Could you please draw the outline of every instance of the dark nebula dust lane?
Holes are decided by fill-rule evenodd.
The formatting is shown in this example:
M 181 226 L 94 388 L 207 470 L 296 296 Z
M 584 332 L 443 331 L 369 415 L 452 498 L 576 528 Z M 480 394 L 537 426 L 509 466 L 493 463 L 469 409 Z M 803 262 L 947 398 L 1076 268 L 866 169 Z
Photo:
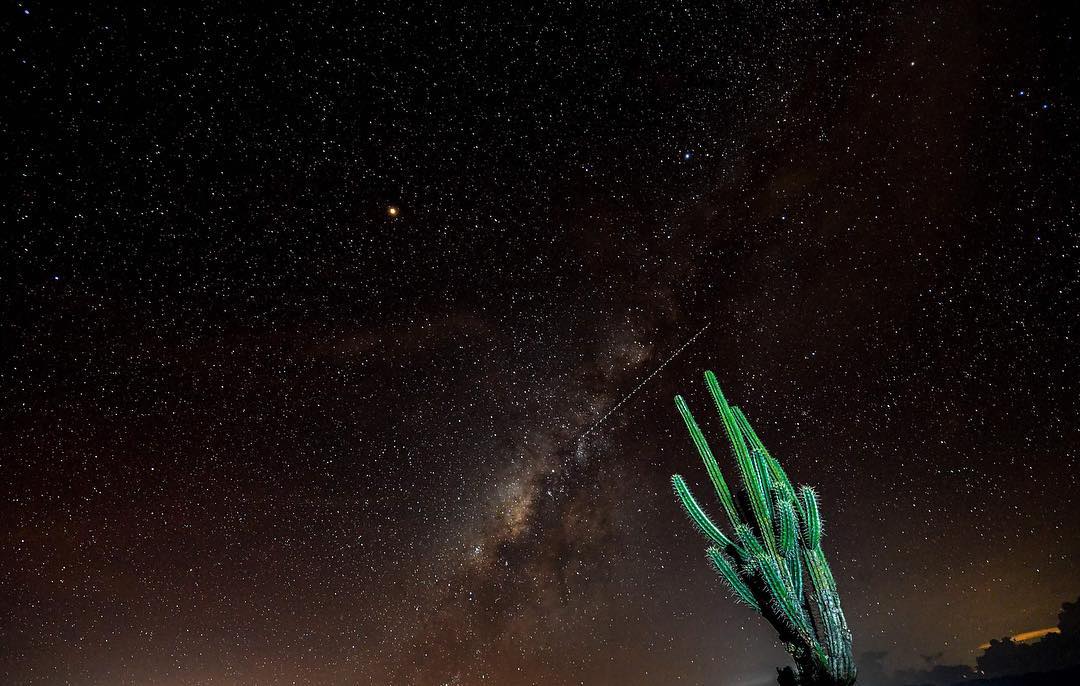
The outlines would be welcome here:
M 0 684 L 642 685 L 772 683 L 785 655 L 764 623 L 729 600 L 670 492 L 669 475 L 679 470 L 701 494 L 707 480 L 670 399 L 681 392 L 715 437 L 701 371 L 710 367 L 796 481 L 817 485 L 826 515 L 826 546 L 860 655 L 891 670 L 970 662 L 988 639 L 1053 626 L 1060 603 L 1080 596 L 1077 367 L 1080 272 L 1076 16 L 1046 3 L 554 3 L 541 8 L 305 3 L 283 8 L 213 2 L 187 9 L 100 3 L 80 9 L 20 1 L 4 8 L 0 323 Z

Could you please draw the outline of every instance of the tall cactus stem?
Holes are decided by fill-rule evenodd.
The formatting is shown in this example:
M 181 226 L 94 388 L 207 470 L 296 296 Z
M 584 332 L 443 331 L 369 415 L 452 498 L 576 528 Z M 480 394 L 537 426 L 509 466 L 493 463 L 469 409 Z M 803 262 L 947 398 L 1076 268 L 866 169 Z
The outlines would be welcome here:
M 680 413 L 703 462 L 722 506 L 732 527 L 738 526 L 741 520 L 729 488 L 720 470 L 718 463 L 697 423 L 683 398 L 677 395 L 675 399 L 676 405 Z
M 705 375 L 707 386 L 719 413 L 737 462 L 747 496 L 758 528 L 764 540 L 766 546 L 772 554 L 776 555 L 776 543 L 771 521 L 772 517 L 769 497 L 759 475 L 756 462 L 747 448 L 743 434 L 739 428 L 729 405 L 721 390 L 713 372 L 707 371 Z

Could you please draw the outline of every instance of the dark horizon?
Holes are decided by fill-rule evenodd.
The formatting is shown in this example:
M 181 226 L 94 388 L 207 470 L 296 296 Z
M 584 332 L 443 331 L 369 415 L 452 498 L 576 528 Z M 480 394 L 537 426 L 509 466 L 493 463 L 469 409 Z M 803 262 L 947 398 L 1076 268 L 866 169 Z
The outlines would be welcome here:
M 557 3 L 535 8 L 388 3 L 263 5 L 210 2 L 188 10 L 100 3 L 84 9 L 19 1 L 5 8 L 4 225 L 0 243 L 0 682 L 15 684 L 364 684 L 635 685 L 772 683 L 787 657 L 762 619 L 730 601 L 671 493 L 669 475 L 679 471 L 703 494 L 708 481 L 670 399 L 682 392 L 712 437 L 719 434 L 700 375 L 710 368 L 796 481 L 819 487 L 826 526 L 825 543 L 859 655 L 884 652 L 885 669 L 973 663 L 984 641 L 1054 625 L 1062 602 L 1080 596 L 1078 364 L 1080 129 L 1075 11 L 1052 3 L 782 3 Z M 649 377 L 707 324 L 704 334 Z

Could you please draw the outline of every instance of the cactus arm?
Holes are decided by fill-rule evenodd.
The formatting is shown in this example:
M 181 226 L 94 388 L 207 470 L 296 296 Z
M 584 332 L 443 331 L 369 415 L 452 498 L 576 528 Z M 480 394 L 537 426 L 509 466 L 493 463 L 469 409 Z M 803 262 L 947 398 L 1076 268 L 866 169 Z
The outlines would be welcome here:
M 772 523 L 770 500 L 764 485 L 759 477 L 756 461 L 750 454 L 745 443 L 742 432 L 739 428 L 729 405 L 721 390 L 713 372 L 707 371 L 705 375 L 707 385 L 721 418 L 736 459 L 758 528 L 764 539 L 766 547 L 772 554 L 776 555 L 776 543 Z
M 780 551 L 785 558 L 797 549 L 797 524 L 794 510 L 791 504 L 777 496 L 775 506 L 779 514 L 780 534 Z
M 775 507 L 778 517 L 780 557 L 770 555 L 757 541 L 749 527 L 743 527 L 737 533 L 765 582 L 774 601 L 776 614 L 784 619 L 790 628 L 811 643 L 814 636 L 813 623 L 803 601 L 802 569 L 799 560 L 798 533 L 796 518 L 793 507 L 789 502 L 777 498 Z
M 730 406 L 720 388 L 714 373 L 710 371 L 705 371 L 705 378 L 708 389 L 720 415 L 732 451 L 736 458 L 748 457 L 749 453 L 743 435 L 738 426 Z
M 744 414 L 740 408 L 736 406 L 731 406 L 731 412 L 741 430 L 750 441 L 750 445 L 768 455 L 769 453 Z
M 775 509 L 779 514 L 780 520 L 780 551 L 783 557 L 784 565 L 787 576 L 791 583 L 795 596 L 801 598 L 803 594 L 802 569 L 798 540 L 798 524 L 793 504 L 785 499 L 778 493 L 776 498 Z
M 677 395 L 674 400 L 695 445 L 705 465 L 710 478 L 732 527 L 737 527 L 741 522 L 734 500 L 721 472 L 718 463 L 698 425 L 682 396 Z
M 803 576 L 803 566 L 799 548 L 797 546 L 790 554 L 785 556 L 785 564 L 795 592 L 798 597 L 803 598 L 804 611 L 807 611 L 808 607 L 805 602 Z
M 804 526 L 803 531 L 807 548 L 820 548 L 822 532 L 822 524 L 819 511 L 817 496 L 813 488 L 809 486 L 801 486 L 799 493 L 803 511 Z
M 761 609 L 759 603 L 754 597 L 752 592 L 740 576 L 731 559 L 716 547 L 709 547 L 706 552 L 709 559 L 716 570 L 725 581 L 736 596 L 744 603 L 760 613 Z
M 768 555 L 765 549 L 757 538 L 752 528 L 746 524 L 742 524 L 736 530 L 736 536 L 746 552 L 744 559 L 749 565 L 752 561 L 756 557 Z
M 672 476 L 672 484 L 676 494 L 687 515 L 704 535 L 723 549 L 732 548 L 740 557 L 744 556 L 742 548 L 735 543 L 719 530 L 697 502 L 682 476 L 677 474 Z
M 774 488 L 773 479 L 763 453 L 755 449 L 750 451 L 750 456 L 756 472 L 758 481 L 763 492 L 766 496 L 765 500 L 768 505 L 767 512 L 770 518 L 774 520 L 773 499 L 772 495 Z
M 814 631 L 808 616 L 802 607 L 800 598 L 794 595 L 793 591 L 784 580 L 779 564 L 775 558 L 766 554 L 755 557 L 754 561 L 757 571 L 765 582 L 774 603 L 774 610 L 792 631 L 808 644 L 815 644 Z
M 760 452 L 770 474 L 774 487 L 780 490 L 786 500 L 795 500 L 796 496 L 794 488 L 788 476 L 777 459 L 772 457 L 741 409 L 732 405 L 731 409 L 740 429 L 749 440 L 754 449 Z M 796 509 L 802 506 L 796 503 Z
M 769 466 L 777 490 L 783 499 L 793 504 L 797 513 L 801 516 L 801 505 L 798 501 L 797 494 L 789 479 L 777 460 L 766 454 L 765 458 Z

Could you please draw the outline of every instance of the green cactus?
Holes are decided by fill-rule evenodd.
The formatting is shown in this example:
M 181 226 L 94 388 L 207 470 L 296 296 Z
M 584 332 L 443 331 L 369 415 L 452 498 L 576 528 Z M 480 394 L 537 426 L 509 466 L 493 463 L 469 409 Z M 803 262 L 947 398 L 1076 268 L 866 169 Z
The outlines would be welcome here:
M 718 411 L 740 475 L 742 490 L 734 494 L 726 482 L 715 457 L 684 399 L 676 395 L 675 402 L 700 455 L 731 528 L 728 535 L 709 518 L 678 473 L 671 478 L 676 495 L 690 518 L 712 544 L 705 553 L 711 563 L 738 600 L 761 614 L 774 628 L 796 664 L 794 673 L 789 667 L 780 671 L 780 683 L 804 686 L 851 686 L 856 678 L 851 639 L 833 577 L 821 547 L 823 529 L 816 492 L 809 485 L 795 489 L 779 462 L 770 455 L 742 412 L 727 402 L 712 371 L 705 372 L 706 383 Z

